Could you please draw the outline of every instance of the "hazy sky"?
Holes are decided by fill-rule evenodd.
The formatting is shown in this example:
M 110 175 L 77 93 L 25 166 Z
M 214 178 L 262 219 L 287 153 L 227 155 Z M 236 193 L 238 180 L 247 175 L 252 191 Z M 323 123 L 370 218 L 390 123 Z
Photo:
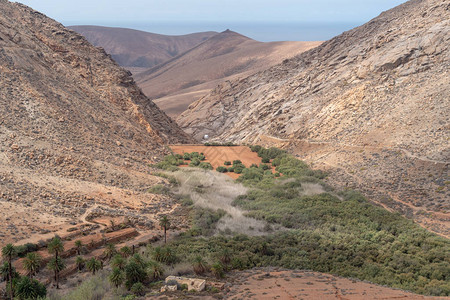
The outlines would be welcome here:
M 242 23 L 264 23 L 268 24 L 279 23 L 309 23 L 350 24 L 359 25 L 364 23 L 386 10 L 406 1 L 402 0 L 254 0 L 139 0 L 78 0 L 74 1 L 54 0 L 23 0 L 17 1 L 27 5 L 66 25 L 99 25 L 123 27 L 132 27 L 138 29 L 153 28 L 148 24 L 155 23 L 207 23 L 225 24 Z M 179 27 L 180 33 L 186 33 L 187 28 Z M 213 28 L 206 28 L 203 30 L 216 30 Z

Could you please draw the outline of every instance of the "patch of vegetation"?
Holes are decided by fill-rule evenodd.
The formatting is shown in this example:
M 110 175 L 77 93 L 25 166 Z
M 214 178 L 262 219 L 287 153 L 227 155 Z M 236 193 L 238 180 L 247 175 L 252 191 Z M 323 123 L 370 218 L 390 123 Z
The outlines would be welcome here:
M 148 189 L 148 192 L 154 194 L 169 195 L 171 192 L 170 188 L 164 185 L 158 184 L 157 184 Z
M 193 216 L 193 227 L 189 233 L 172 242 L 171 246 L 179 256 L 191 261 L 198 255 L 214 259 L 221 256 L 225 249 L 231 254 L 230 268 L 241 269 L 265 266 L 277 266 L 294 269 L 307 269 L 365 280 L 384 285 L 413 291 L 421 294 L 446 296 L 450 295 L 450 261 L 447 256 L 450 251 L 450 242 L 429 232 L 396 213 L 389 212 L 368 202 L 359 192 L 349 190 L 334 192 L 329 188 L 325 188 L 328 192 L 310 195 L 303 194 L 303 189 L 310 184 L 325 185 L 320 181 L 327 175 L 322 172 L 309 169 L 307 165 L 281 150 L 257 148 L 251 149 L 272 160 L 277 172 L 283 177 L 277 177 L 263 166 L 243 169 L 242 174 L 238 181 L 251 189 L 247 194 L 236 199 L 233 204 L 246 210 L 249 216 L 265 221 L 269 224 L 279 224 L 290 229 L 267 236 L 251 237 L 237 234 L 233 237 L 215 236 L 199 239 L 199 235 L 208 236 L 209 230 L 203 232 L 202 228 L 209 228 L 219 220 L 213 211 L 204 210 L 196 212 Z M 220 276 L 220 268 L 217 264 L 217 275 Z
M 216 171 L 221 173 L 225 173 L 229 171 L 228 170 L 226 167 L 220 166 L 216 168 Z
M 195 207 L 191 213 L 192 225 L 191 229 L 185 234 L 192 237 L 199 236 L 209 236 L 214 235 L 217 223 L 222 217 L 226 215 L 225 211 L 220 209 L 216 211 L 209 209 L 199 207 Z
M 208 162 L 202 162 L 197 166 L 200 168 L 207 170 L 213 170 L 213 169 L 212 165 Z
M 206 146 L 227 146 L 229 147 L 234 146 L 238 146 L 238 145 L 231 142 L 222 143 L 214 142 L 207 142 L 203 144 Z
M 169 171 L 176 171 L 178 166 L 182 165 L 184 164 L 184 160 L 177 157 L 178 156 L 172 155 L 168 155 L 164 157 L 162 161 L 154 165 L 153 166 L 157 168 Z

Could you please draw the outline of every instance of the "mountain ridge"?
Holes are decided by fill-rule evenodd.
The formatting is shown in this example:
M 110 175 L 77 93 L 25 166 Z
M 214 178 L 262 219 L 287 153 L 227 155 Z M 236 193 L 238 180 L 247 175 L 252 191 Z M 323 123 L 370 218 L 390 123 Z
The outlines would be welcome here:
M 212 37 L 191 49 L 167 61 L 148 70 L 135 75 L 135 79 L 146 95 L 152 99 L 164 110 L 170 115 L 174 117 L 184 110 L 194 101 L 206 93 L 219 83 L 238 77 L 244 77 L 280 62 L 287 58 L 319 45 L 322 42 L 273 42 L 265 43 L 256 41 L 230 30 L 226 30 Z
M 165 35 L 127 28 L 86 25 L 68 26 L 67 27 L 83 35 L 94 45 L 103 47 L 120 65 L 132 71 L 137 71 L 152 67 L 164 62 L 176 56 L 193 47 L 218 33 L 215 32 L 202 32 L 183 35 Z

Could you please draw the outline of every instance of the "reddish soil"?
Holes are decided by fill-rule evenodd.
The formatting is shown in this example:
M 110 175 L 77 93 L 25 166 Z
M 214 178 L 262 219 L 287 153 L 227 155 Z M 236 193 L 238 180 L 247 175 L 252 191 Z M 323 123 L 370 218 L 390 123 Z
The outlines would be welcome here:
M 204 153 L 206 160 L 204 161 L 211 163 L 214 169 L 220 166 L 231 167 L 229 166 L 225 166 L 223 162 L 228 161 L 232 162 L 235 160 L 241 160 L 244 165 L 248 167 L 252 164 L 259 164 L 263 161 L 256 153 L 251 151 L 249 147 L 245 146 L 215 146 L 193 145 L 171 145 L 170 147 L 173 152 L 177 154 L 191 153 L 193 152 Z M 238 178 L 240 176 L 239 174 L 227 172 L 226 174 L 234 179 Z
M 423 299 L 449 299 L 444 297 L 427 297 L 400 290 L 394 289 L 360 281 L 353 280 L 316 272 L 302 271 L 275 271 L 267 272 L 260 270 L 249 270 L 251 271 L 239 272 L 233 275 L 236 280 L 230 290 L 226 295 L 226 299 L 256 299 L 260 300 L 269 299 L 309 299 L 314 300 L 318 299 L 322 300 L 333 299 L 351 300 L 368 299 L 410 299 L 414 300 Z

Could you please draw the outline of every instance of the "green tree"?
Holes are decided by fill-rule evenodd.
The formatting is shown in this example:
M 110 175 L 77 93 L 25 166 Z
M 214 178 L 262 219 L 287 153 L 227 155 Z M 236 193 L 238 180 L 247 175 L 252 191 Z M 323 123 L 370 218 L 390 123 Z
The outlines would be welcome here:
M 221 263 L 219 261 L 211 266 L 211 270 L 214 276 L 219 279 L 224 277 L 224 269 Z
M 204 274 L 207 270 L 207 266 L 206 262 L 203 258 L 203 257 L 199 255 L 195 257 L 193 264 L 193 268 L 194 272 L 198 275 L 200 275 Z
M 144 285 L 140 282 L 138 282 L 132 285 L 134 286 L 131 287 L 131 291 L 134 295 L 139 296 L 144 296 L 145 294 L 145 289 Z
M 124 279 L 124 275 L 121 269 L 117 268 L 118 267 L 113 267 L 112 271 L 108 278 L 110 282 L 111 283 L 117 288 L 121 285 Z
M 110 243 L 108 244 L 107 244 L 103 253 L 103 255 L 106 259 L 110 260 L 116 253 L 117 255 L 117 250 L 115 245 Z
M 144 281 L 146 279 L 147 275 L 143 268 L 137 263 L 133 260 L 131 260 L 127 265 L 125 269 L 126 281 L 126 285 L 129 290 L 135 283 Z
M 57 289 L 59 289 L 59 272 L 66 267 L 62 259 L 59 258 L 59 254 L 63 252 L 64 250 L 64 246 L 62 240 L 57 236 L 55 236 L 50 242 L 47 247 L 47 249 L 50 254 L 54 254 L 54 258 L 53 259 L 49 264 L 49 268 L 54 271 L 54 277 L 56 284 Z
M 224 265 L 225 270 L 228 270 L 228 267 L 231 262 L 232 259 L 231 254 L 228 248 L 224 248 L 221 253 L 219 259 L 222 265 L 223 267 Z
M 17 254 L 17 252 L 15 248 L 12 244 L 7 244 L 6 246 L 2 248 L 2 256 L 8 263 L 8 273 L 10 289 L 10 298 L 11 300 L 14 298 L 13 279 L 13 272 L 12 260 Z
M 83 268 L 85 263 L 85 259 L 84 261 L 83 257 L 79 256 L 77 256 L 76 260 L 76 264 L 79 271 L 81 271 Z
M 101 269 L 102 265 L 100 261 L 94 257 L 93 257 L 87 261 L 86 265 L 87 269 L 93 273 L 94 276 L 96 272 Z
M 112 259 L 111 261 L 111 265 L 113 268 L 117 268 L 123 271 L 124 270 L 126 265 L 126 261 L 120 254 L 116 254 Z
M 167 230 L 170 226 L 171 224 L 167 216 L 164 215 L 160 220 L 159 224 L 162 229 L 163 227 L 164 231 L 164 241 L 166 244 L 167 238 Z
M 120 250 L 120 254 L 123 256 L 121 257 L 128 258 L 132 253 L 131 249 L 127 246 L 122 247 Z
M 47 266 L 48 268 L 49 269 L 54 272 L 54 279 L 56 283 L 56 288 L 59 289 L 59 273 L 63 270 L 64 270 L 66 266 L 64 261 L 60 258 L 62 257 L 58 257 L 54 256 L 50 261 Z
M 36 252 L 32 252 L 27 254 L 23 260 L 22 265 L 23 263 L 23 268 L 27 271 L 27 275 L 31 278 L 37 274 L 40 268 L 42 260 L 41 256 L 37 253 Z
M 45 286 L 38 281 L 34 279 L 32 279 L 26 276 L 24 276 L 16 283 L 15 293 L 18 300 L 24 300 L 37 299 L 45 297 L 47 292 Z
M 147 273 L 151 279 L 155 281 L 161 279 L 164 273 L 164 269 L 161 266 L 161 265 L 156 262 L 152 261 L 148 264 L 147 271 Z
M 83 244 L 81 240 L 76 240 L 75 243 L 77 254 L 78 256 L 81 255 L 81 251 L 82 251 L 84 245 Z

